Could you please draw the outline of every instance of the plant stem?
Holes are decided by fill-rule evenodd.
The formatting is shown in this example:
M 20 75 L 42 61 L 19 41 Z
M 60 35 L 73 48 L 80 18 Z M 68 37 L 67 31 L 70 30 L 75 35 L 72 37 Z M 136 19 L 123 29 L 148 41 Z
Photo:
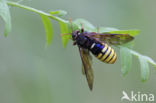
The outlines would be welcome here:
M 38 10 L 34 8 L 28 6 L 22 5 L 18 3 L 10 1 L 7 1 L 7 4 L 11 6 L 22 8 L 36 13 L 42 15 L 48 16 L 50 18 L 59 22 L 67 23 L 67 21 L 63 19 L 52 15 L 48 13 L 44 12 L 40 10 Z

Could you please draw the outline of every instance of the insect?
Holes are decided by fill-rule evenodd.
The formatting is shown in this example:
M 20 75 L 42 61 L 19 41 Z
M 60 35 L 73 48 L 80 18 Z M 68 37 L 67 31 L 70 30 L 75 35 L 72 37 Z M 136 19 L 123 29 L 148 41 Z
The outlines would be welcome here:
M 93 85 L 94 77 L 93 70 L 91 64 L 91 57 L 90 52 L 96 57 L 103 62 L 110 64 L 112 64 L 116 62 L 117 56 L 113 48 L 112 48 L 108 45 L 121 45 L 131 41 L 135 38 L 133 37 L 128 34 L 118 34 L 104 33 L 88 32 L 83 30 L 85 29 L 81 28 L 81 30 L 72 31 L 72 35 L 73 45 L 77 45 L 80 53 L 80 55 L 82 62 L 82 71 L 83 73 L 86 77 L 88 84 L 88 85 L 91 91 L 93 89 Z

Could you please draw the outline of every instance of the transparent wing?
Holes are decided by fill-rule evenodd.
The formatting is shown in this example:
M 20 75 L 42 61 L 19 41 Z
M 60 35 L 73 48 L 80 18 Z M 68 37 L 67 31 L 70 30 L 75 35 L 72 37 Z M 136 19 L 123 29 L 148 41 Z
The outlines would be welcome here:
M 93 71 L 91 65 L 91 59 L 89 53 L 89 51 L 85 49 L 79 47 L 79 50 L 82 62 L 83 66 L 82 70 L 86 77 L 88 84 L 88 85 L 90 89 L 91 91 L 93 87 L 93 82 L 94 78 Z
M 85 33 L 84 35 L 88 36 L 89 37 L 94 38 L 102 42 L 103 42 L 113 45 L 121 45 L 129 42 L 133 40 L 134 38 L 134 37 L 128 34 L 118 34 L 104 33 L 98 33 L 93 32 L 89 33 Z

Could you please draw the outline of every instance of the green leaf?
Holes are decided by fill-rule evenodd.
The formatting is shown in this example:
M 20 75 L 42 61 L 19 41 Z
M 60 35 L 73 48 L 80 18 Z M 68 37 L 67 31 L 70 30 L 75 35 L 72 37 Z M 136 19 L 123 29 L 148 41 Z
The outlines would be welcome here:
M 6 2 L 6 0 L 0 0 L 0 15 L 4 21 L 5 23 L 5 27 L 4 34 L 6 37 L 11 30 L 11 18 L 9 8 Z
M 121 71 L 124 76 L 128 73 L 131 68 L 132 62 L 132 55 L 128 48 L 124 47 L 120 47 L 120 51 L 121 63 Z
M 60 17 L 66 15 L 67 13 L 67 12 L 63 10 L 60 10 L 56 11 L 50 11 L 51 16 L 52 15 L 56 15 Z
M 151 58 L 147 56 L 140 54 L 137 52 L 133 50 L 129 50 L 131 49 L 128 50 L 135 56 L 138 57 L 142 56 L 140 57 L 144 57 L 144 60 L 145 58 L 147 62 L 151 64 L 156 68 L 156 62 Z
M 46 16 L 45 15 L 41 15 L 41 17 L 44 27 L 46 34 L 46 44 L 49 45 L 51 43 L 53 35 L 53 32 L 52 25 L 49 18 Z
M 147 61 L 147 62 L 151 64 L 156 68 L 156 62 L 154 60 L 147 56 L 144 56 L 144 57 Z
M 149 57 L 147 56 L 145 56 L 133 50 L 127 48 L 128 52 L 129 52 L 138 58 L 140 62 L 141 70 L 141 77 L 142 81 L 144 81 L 148 80 L 149 76 L 149 71 L 150 73 L 149 68 L 149 64 L 148 63 L 152 64 L 156 69 L 156 62 Z
M 108 27 L 99 27 L 101 28 L 97 28 L 92 31 L 102 33 L 106 32 L 118 34 L 128 34 L 132 36 L 135 36 L 139 34 L 141 32 L 138 30 L 120 30 L 116 28 Z
M 115 31 L 110 31 L 110 33 L 123 34 L 128 34 L 132 36 L 134 36 L 138 35 L 140 31 L 138 30 L 119 30 Z
M 59 11 L 50 11 L 49 13 L 52 15 L 56 15 L 59 14 Z
M 61 35 L 65 35 L 63 36 L 62 37 L 62 43 L 64 48 L 65 48 L 68 42 L 71 37 L 71 36 L 70 32 L 69 34 L 68 23 L 65 23 L 60 21 L 59 23 L 61 32 Z
M 82 27 L 87 31 L 91 31 L 96 28 L 91 24 L 91 23 L 84 19 L 77 19 L 74 21 L 72 22 L 77 25 L 80 30 Z
M 139 56 L 139 58 L 141 69 L 141 77 L 142 81 L 144 81 L 148 80 L 149 76 L 149 66 L 147 61 L 145 57 L 143 56 Z

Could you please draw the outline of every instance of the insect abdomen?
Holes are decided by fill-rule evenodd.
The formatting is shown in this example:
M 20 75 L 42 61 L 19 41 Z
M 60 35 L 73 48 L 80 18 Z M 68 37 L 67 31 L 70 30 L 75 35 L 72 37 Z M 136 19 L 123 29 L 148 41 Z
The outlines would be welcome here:
M 114 50 L 115 49 L 113 49 L 109 46 L 106 44 L 93 43 L 91 47 L 91 50 L 94 55 L 100 60 L 103 62 L 111 64 L 115 63 L 115 62 L 117 58 L 116 54 Z

